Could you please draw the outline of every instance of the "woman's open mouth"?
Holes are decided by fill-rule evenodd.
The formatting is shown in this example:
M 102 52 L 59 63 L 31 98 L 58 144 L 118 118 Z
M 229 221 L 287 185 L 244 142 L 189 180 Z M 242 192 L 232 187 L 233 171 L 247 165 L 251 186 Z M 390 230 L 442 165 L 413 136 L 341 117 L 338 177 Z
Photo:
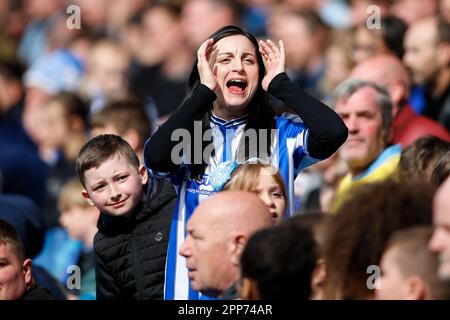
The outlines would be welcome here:
M 247 81 L 243 79 L 233 79 L 229 81 L 226 84 L 227 87 L 229 92 L 233 94 L 243 94 L 245 90 L 247 87 Z

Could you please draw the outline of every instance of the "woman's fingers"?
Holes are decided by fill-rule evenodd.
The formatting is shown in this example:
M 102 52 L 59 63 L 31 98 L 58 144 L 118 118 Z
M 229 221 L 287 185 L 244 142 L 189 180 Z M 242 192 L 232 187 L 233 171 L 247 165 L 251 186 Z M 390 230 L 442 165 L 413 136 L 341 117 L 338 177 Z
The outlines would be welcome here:
M 282 57 L 285 57 L 285 49 L 284 44 L 282 40 L 279 40 L 279 43 L 280 53 Z
M 213 50 L 215 49 L 214 42 L 214 38 L 213 40 L 212 38 L 208 40 L 205 52 L 206 56 L 206 58 L 208 58 Z
M 259 45 L 260 43 L 260 51 L 264 58 L 268 60 L 273 60 L 279 57 L 280 55 L 280 48 L 279 48 L 269 39 L 265 41 L 261 40 L 260 39 Z
M 266 62 L 270 62 L 273 58 L 273 56 L 270 52 L 270 50 L 266 44 L 262 41 L 260 41 L 260 46 L 259 50 L 263 57 Z
M 215 90 L 217 83 L 215 78 L 212 72 L 213 65 L 215 60 L 214 51 L 214 40 L 215 39 L 211 38 L 202 43 L 197 53 L 198 55 L 198 60 L 197 67 L 199 74 L 200 82 L 208 87 L 212 90 Z
M 204 55 L 205 55 L 205 49 L 207 45 L 207 41 L 203 42 L 205 43 L 202 43 L 197 52 L 197 56 L 199 61 L 201 61 L 202 60 Z
M 207 55 L 209 51 L 211 51 L 214 40 L 215 39 L 211 38 L 203 42 L 198 51 L 198 58 L 199 62 L 207 62 Z
M 263 48 L 261 47 L 260 46 L 259 51 L 265 60 L 268 60 L 269 58 L 267 54 Z
M 262 40 L 261 39 L 260 44 L 261 53 L 266 56 L 269 57 L 271 54 L 272 53 L 270 47 Z
M 279 53 L 279 49 L 269 38 L 267 41 L 268 46 L 273 54 Z
M 262 54 L 266 68 L 266 74 L 261 83 L 264 90 L 267 91 L 270 83 L 274 77 L 280 73 L 285 71 L 285 50 L 283 42 L 280 40 L 278 43 L 278 47 L 272 40 L 268 39 L 265 41 L 262 40 L 258 42 L 260 43 L 259 52 Z

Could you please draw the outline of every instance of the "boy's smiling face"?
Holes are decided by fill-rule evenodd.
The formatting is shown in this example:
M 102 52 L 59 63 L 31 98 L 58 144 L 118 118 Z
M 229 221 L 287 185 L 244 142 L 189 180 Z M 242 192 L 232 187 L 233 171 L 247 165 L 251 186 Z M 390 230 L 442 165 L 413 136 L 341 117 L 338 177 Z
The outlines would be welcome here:
M 102 212 L 114 216 L 120 216 L 129 217 L 134 209 L 143 199 L 143 185 L 147 184 L 148 176 L 145 167 L 141 164 L 138 169 L 126 159 L 126 157 L 119 155 L 115 155 L 96 168 L 92 168 L 84 172 L 86 190 L 83 191 L 83 195 L 89 204 L 96 207 Z

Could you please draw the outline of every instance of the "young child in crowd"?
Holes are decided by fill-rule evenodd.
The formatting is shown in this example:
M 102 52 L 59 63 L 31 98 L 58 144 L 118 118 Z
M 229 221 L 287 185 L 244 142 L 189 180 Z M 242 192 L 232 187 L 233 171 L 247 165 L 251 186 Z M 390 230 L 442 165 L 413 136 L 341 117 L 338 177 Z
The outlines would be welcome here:
M 48 103 L 42 106 L 40 117 L 42 128 L 39 132 L 39 147 L 42 159 L 46 160 L 50 167 L 49 175 L 46 184 L 47 197 L 42 211 L 46 228 L 44 248 L 33 262 L 47 270 L 64 285 L 68 275 L 66 266 L 75 264 L 81 252 L 82 246 L 81 242 L 70 238 L 66 231 L 59 224 L 59 210 L 57 205 L 61 190 L 65 183 L 71 179 L 76 178 L 75 163 L 76 156 L 81 148 L 86 142 L 86 131 L 88 119 L 88 107 L 82 99 L 75 93 L 63 92 L 50 98 Z
M 59 222 L 66 230 L 71 238 L 82 241 L 83 246 L 77 264 L 80 269 L 81 274 L 80 287 L 74 286 L 74 290 L 68 290 L 81 300 L 95 300 L 95 269 L 93 247 L 93 241 L 94 237 L 97 232 L 97 223 L 99 216 L 99 212 L 97 208 L 89 206 L 84 200 L 82 196 L 83 187 L 77 178 L 73 178 L 66 183 L 61 191 L 58 203 L 60 214 Z
M 438 256 L 428 248 L 433 231 L 432 226 L 416 226 L 398 231 L 393 234 L 386 245 L 380 262 L 381 272 L 381 276 L 377 279 L 379 285 L 375 289 L 375 298 L 379 300 L 448 300 L 450 297 L 450 287 L 449 283 L 439 279 L 438 274 L 438 267 L 439 263 Z
M 279 223 L 285 214 L 286 202 L 286 195 L 284 183 L 278 171 L 273 167 L 271 165 L 259 163 L 247 163 L 239 166 L 231 173 L 231 177 L 224 187 L 224 190 L 235 191 L 239 190 L 252 192 L 257 194 L 261 200 L 265 203 L 271 213 L 274 224 Z
M 95 206 L 101 211 L 97 226 L 99 230 L 94 239 L 94 247 L 97 293 L 97 299 L 163 299 L 163 294 L 166 254 L 172 215 L 174 211 L 176 195 L 172 186 L 164 181 L 148 181 L 148 173 L 129 144 L 119 136 L 107 134 L 98 136 L 92 139 L 81 149 L 76 162 L 77 173 L 84 188 L 82 195 L 90 205 Z
M 47 183 L 48 198 L 43 212 L 47 228 L 58 226 L 59 213 L 56 205 L 61 188 L 71 177 L 76 177 L 75 166 L 75 159 L 77 154 L 86 141 L 85 131 L 87 126 L 88 109 L 83 100 L 75 94 L 71 93 L 62 93 L 52 98 L 43 108 L 41 119 L 43 127 L 40 133 L 39 147 L 41 152 L 41 157 L 49 163 L 51 167 L 50 173 Z M 42 154 L 50 150 L 54 152 L 50 154 Z

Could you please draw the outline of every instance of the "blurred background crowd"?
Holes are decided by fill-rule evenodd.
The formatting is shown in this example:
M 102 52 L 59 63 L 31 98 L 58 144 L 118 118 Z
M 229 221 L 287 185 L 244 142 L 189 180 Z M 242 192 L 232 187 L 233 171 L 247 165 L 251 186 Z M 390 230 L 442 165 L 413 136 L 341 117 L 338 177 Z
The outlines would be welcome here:
M 103 133 L 112 133 L 122 136 L 142 159 L 143 145 L 150 135 L 180 104 L 186 95 L 186 85 L 199 45 L 211 34 L 224 25 L 239 25 L 257 37 L 283 40 L 286 48 L 287 73 L 295 84 L 336 110 L 349 128 L 349 144 L 353 136 L 367 140 L 368 149 L 358 154 L 348 145 L 331 157 L 301 173 L 296 181 L 297 213 L 321 222 L 311 223 L 323 244 L 319 255 L 327 266 L 327 282 L 317 280 L 316 289 L 321 285 L 320 298 L 371 298 L 372 294 L 359 284 L 368 265 L 378 265 L 390 234 L 413 225 L 432 225 L 432 194 L 450 174 L 450 0 L 67 0 L 0 0 L 0 219 L 10 219 L 21 234 L 27 255 L 33 259 L 33 271 L 38 282 L 45 284 L 57 298 L 95 299 L 95 283 L 92 244 L 99 212 L 84 202 L 75 169 L 75 159 L 80 149 L 90 138 Z M 339 90 L 339 85 L 350 78 L 368 80 L 378 84 L 389 101 L 391 111 L 372 132 L 364 119 L 371 116 L 351 111 L 351 97 L 359 93 L 364 102 L 374 98 L 375 112 L 383 113 L 383 102 L 370 92 Z M 70 286 L 72 272 L 67 269 L 71 265 L 80 266 L 83 277 L 81 286 Z M 394 239 L 388 248 L 404 248 L 406 237 L 419 238 L 417 230 Z M 71 4 L 80 7 L 80 28 L 68 28 L 76 17 L 66 11 Z M 385 185 L 365 188 L 364 182 L 379 182 L 387 179 L 396 180 L 396 185 Z M 448 292 L 439 287 L 436 291 L 445 293 L 430 297 L 448 298 Z M 411 187 L 405 183 L 418 180 L 418 186 Z M 333 216 L 333 223 L 321 223 Z M 354 194 L 358 194 L 350 202 L 344 202 Z M 415 251 L 407 247 L 405 255 Z M 319 266 L 315 274 L 323 276 Z M 359 186 L 364 192 L 352 191 Z

